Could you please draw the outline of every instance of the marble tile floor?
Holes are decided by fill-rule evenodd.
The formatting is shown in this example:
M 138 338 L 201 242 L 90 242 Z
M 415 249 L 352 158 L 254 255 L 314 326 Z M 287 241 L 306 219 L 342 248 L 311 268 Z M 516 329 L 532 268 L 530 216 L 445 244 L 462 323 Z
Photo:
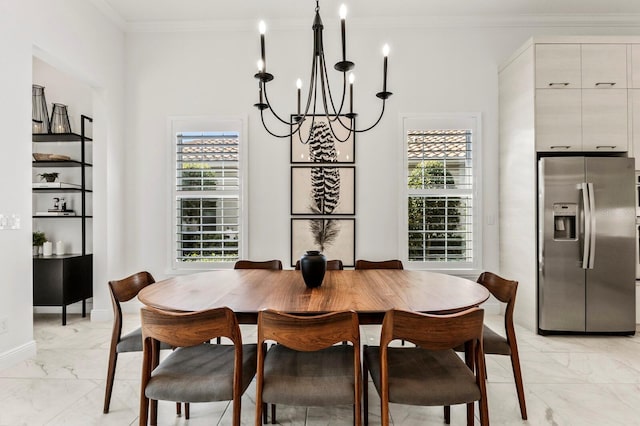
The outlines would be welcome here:
M 628 337 L 543 337 L 517 327 L 529 417 L 527 422 L 521 420 L 508 356 L 487 356 L 489 413 L 491 425 L 640 425 L 640 336 Z M 109 415 L 102 412 L 111 323 L 93 321 L 70 314 L 66 328 L 59 325 L 59 315 L 35 315 L 34 334 L 38 347 L 38 356 L 0 372 L 0 425 L 136 425 L 138 418 L 140 353 L 120 355 Z M 228 402 L 192 404 L 190 421 L 175 416 L 175 403 L 159 402 L 159 425 L 231 425 L 231 410 Z M 351 407 L 307 408 L 278 406 L 278 422 L 284 425 L 352 425 Z M 441 407 L 416 407 L 391 404 L 392 425 L 444 425 Z M 242 424 L 250 425 L 254 423 L 255 390 L 252 384 L 242 399 Z M 369 385 L 370 424 L 380 424 L 379 399 L 374 387 Z M 380 328 L 376 326 L 362 326 L 362 343 L 375 344 Z M 464 406 L 452 407 L 452 425 L 466 425 Z M 127 314 L 124 330 L 134 329 L 138 321 L 136 314 Z M 246 341 L 255 341 L 255 327 L 241 326 Z M 486 321 L 497 330 L 501 328 L 501 317 L 488 315 Z

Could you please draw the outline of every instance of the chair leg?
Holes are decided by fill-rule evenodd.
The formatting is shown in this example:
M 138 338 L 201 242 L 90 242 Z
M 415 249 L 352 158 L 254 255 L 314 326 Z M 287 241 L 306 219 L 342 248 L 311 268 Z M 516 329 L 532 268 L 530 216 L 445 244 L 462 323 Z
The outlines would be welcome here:
M 158 401 L 156 400 L 151 400 L 150 403 L 150 423 L 152 426 L 156 426 L 157 424 L 157 415 Z
M 276 404 L 271 403 L 271 422 L 272 424 L 276 424 Z
M 368 366 L 363 361 L 363 396 L 362 394 L 363 399 L 364 421 L 364 426 L 368 426 L 369 421 L 368 392 Z
M 267 424 L 268 422 L 267 418 L 268 414 L 268 404 L 266 403 L 262 403 L 262 422 L 263 424 Z
M 445 424 L 450 424 L 450 406 L 444 406 L 444 416 Z
M 147 426 L 148 420 L 149 399 L 144 396 L 144 392 L 143 391 L 142 396 L 140 401 L 139 416 L 139 426 Z
M 522 378 L 520 364 L 517 349 L 515 350 L 512 349 L 511 358 L 512 367 L 515 381 L 521 414 L 522 420 L 527 420 L 527 415 L 525 397 Z
M 181 404 L 180 402 L 176 402 L 176 416 L 179 417 L 181 416 L 182 412 L 181 408 Z
M 110 401 L 113 387 L 118 354 L 114 349 L 111 349 L 108 365 L 107 379 L 106 384 L 104 404 L 103 411 L 105 414 L 109 412 L 110 405 Z
M 190 405 L 189 403 L 185 403 L 185 419 L 187 419 L 187 421 L 190 417 Z
M 467 426 L 474 426 L 475 421 L 474 416 L 474 402 L 466 404 L 467 410 Z

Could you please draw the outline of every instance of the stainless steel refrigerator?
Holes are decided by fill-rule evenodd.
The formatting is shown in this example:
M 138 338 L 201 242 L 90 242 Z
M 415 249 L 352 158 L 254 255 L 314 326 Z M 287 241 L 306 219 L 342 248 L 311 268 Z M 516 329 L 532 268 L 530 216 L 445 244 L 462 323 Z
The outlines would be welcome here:
M 538 330 L 540 334 L 563 333 L 592 333 L 635 334 L 635 185 L 634 162 L 633 158 L 609 157 L 544 157 L 538 161 Z

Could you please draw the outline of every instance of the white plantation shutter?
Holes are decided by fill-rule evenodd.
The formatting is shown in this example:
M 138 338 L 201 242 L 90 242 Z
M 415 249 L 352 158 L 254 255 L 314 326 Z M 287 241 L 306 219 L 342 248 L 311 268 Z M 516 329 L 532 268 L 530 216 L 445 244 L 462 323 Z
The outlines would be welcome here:
M 454 119 L 440 122 L 436 119 L 429 120 L 405 122 L 406 151 L 405 186 L 406 184 L 407 204 L 407 239 L 406 254 L 408 262 L 423 262 L 448 268 L 469 268 L 476 264 L 475 235 L 474 163 L 473 159 L 474 145 L 474 128 L 464 126 L 466 120 L 456 123 Z
M 233 262 L 239 259 L 240 234 L 242 230 L 241 223 L 239 140 L 239 132 L 182 132 L 176 134 L 176 186 L 175 190 L 176 224 L 175 262 Z

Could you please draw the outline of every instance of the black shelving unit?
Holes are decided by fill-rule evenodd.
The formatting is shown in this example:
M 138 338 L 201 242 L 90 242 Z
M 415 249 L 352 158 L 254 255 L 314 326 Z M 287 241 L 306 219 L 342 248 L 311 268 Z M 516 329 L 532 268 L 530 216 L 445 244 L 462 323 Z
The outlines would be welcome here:
M 81 182 L 79 187 L 65 188 L 33 188 L 33 193 L 81 193 L 81 210 L 79 215 L 71 216 L 63 216 L 33 215 L 33 220 L 81 220 L 82 253 L 76 254 L 54 255 L 49 256 L 33 255 L 33 306 L 62 306 L 62 325 L 66 325 L 66 306 L 82 300 L 82 316 L 86 317 L 86 299 L 92 297 L 93 283 L 92 265 L 93 261 L 93 255 L 87 253 L 87 220 L 92 219 L 92 215 L 87 215 L 87 194 L 92 192 L 87 186 L 87 168 L 93 167 L 87 160 L 86 144 L 93 140 L 86 136 L 86 124 L 94 122 L 91 117 L 81 115 L 81 134 L 72 133 L 56 134 L 33 134 L 32 140 L 39 143 L 56 142 L 80 142 L 80 160 L 59 160 L 33 161 L 32 167 L 43 168 L 79 167 L 81 171 Z

